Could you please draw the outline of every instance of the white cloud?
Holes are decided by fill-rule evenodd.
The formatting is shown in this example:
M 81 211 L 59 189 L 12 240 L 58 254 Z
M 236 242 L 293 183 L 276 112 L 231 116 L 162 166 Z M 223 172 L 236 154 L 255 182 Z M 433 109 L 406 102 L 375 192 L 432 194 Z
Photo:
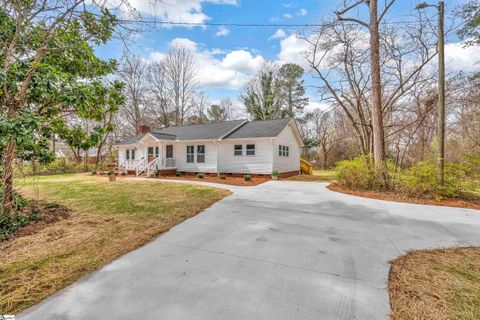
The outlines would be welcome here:
M 175 38 L 169 43 L 169 47 L 171 48 L 176 47 L 180 47 L 188 49 L 194 52 L 197 50 L 197 43 L 187 38 Z
M 310 69 L 309 68 L 307 60 L 305 58 L 308 52 L 309 45 L 305 40 L 298 37 L 294 34 L 280 41 L 280 52 L 278 58 L 281 63 L 295 63 L 301 66 L 306 70 Z
M 480 46 L 477 45 L 473 46 L 465 47 L 463 43 L 453 43 L 445 45 L 445 61 L 446 69 L 451 72 L 456 72 L 463 71 L 465 72 L 480 71 L 480 64 L 478 63 L 480 59 Z
M 200 48 L 198 44 L 189 39 L 183 38 L 176 38 L 170 42 L 169 46 L 183 46 L 189 48 L 195 55 L 200 72 L 199 77 L 200 85 L 211 88 L 219 88 L 238 89 L 242 88 L 263 64 L 265 61 L 261 55 L 255 55 L 244 49 L 238 49 L 226 53 L 222 50 L 216 49 L 211 50 Z M 149 59 L 157 61 L 164 58 L 165 53 L 158 52 L 154 52 L 149 55 Z
M 217 37 L 223 37 L 221 36 L 225 37 L 229 35 L 230 31 L 230 29 L 229 29 L 224 26 L 220 26 L 218 30 L 215 34 Z
M 290 2 L 288 3 L 283 3 L 282 6 L 286 8 L 289 8 L 294 6 L 294 4 Z
M 286 13 L 287 14 L 283 14 L 283 17 L 287 19 L 290 19 L 294 16 L 292 14 Z
M 159 20 L 168 21 L 190 23 L 204 23 L 210 19 L 202 10 L 202 3 L 210 3 L 228 5 L 238 5 L 238 0 L 166 0 L 162 1 L 142 0 L 128 0 L 128 7 L 135 9 L 139 14 L 156 17 Z M 130 11 L 125 2 L 118 0 L 120 6 L 123 10 L 127 18 Z M 165 28 L 170 28 L 173 26 L 166 24 L 161 26 Z
M 299 16 L 303 16 L 307 15 L 308 11 L 306 9 L 302 8 L 302 10 L 301 8 L 297 14 Z
M 279 39 L 283 39 L 286 38 L 286 32 L 282 29 L 278 29 L 270 38 L 269 36 L 269 40 Z

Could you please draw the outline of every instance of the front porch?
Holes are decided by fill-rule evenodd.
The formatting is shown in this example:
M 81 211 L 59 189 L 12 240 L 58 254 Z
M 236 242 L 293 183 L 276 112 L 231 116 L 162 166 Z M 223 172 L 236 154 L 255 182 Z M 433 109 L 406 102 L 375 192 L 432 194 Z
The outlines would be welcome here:
M 172 141 L 159 140 L 147 134 L 146 136 L 134 144 L 122 146 L 119 149 L 119 154 L 118 169 L 124 173 L 139 176 L 151 176 L 158 173 L 160 174 L 175 174 L 177 167 L 177 160 L 174 156 L 174 146 Z

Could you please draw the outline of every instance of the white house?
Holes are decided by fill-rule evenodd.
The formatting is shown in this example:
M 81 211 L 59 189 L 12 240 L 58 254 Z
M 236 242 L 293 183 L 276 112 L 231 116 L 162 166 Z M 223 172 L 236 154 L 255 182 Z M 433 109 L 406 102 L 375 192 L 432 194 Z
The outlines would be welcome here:
M 270 174 L 275 171 L 284 176 L 296 174 L 300 171 L 300 155 L 303 144 L 302 139 L 294 119 L 287 118 L 283 119 L 259 121 L 236 120 L 232 121 L 170 127 L 157 130 L 151 130 L 146 126 L 142 126 L 139 134 L 116 144 L 119 154 L 119 167 L 130 173 L 150 175 L 158 169 L 161 174 L 188 173 L 209 173 L 214 174 L 223 173 L 229 175 L 245 174 L 264 175 Z

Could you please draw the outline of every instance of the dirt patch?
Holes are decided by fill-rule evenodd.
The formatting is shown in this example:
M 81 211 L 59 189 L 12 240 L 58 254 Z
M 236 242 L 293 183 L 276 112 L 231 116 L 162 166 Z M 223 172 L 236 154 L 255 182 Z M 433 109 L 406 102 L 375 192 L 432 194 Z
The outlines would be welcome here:
M 389 293 L 393 320 L 407 320 L 433 319 L 437 320 L 458 319 L 469 320 L 480 319 L 480 247 L 467 247 L 465 248 L 454 248 L 416 251 L 412 251 L 401 257 L 391 262 L 392 266 L 389 277 Z
M 217 176 L 207 176 L 207 175 L 203 178 L 199 178 L 195 176 L 184 176 L 179 176 L 181 177 L 173 176 L 161 176 L 157 178 L 162 179 L 177 180 L 198 181 L 209 182 L 229 185 L 240 186 L 255 186 L 263 183 L 271 179 L 268 177 L 252 177 L 250 181 L 245 181 L 243 177 L 238 177 L 228 176 L 224 179 L 222 179 Z
M 394 192 L 382 191 L 360 190 L 353 190 L 341 187 L 336 184 L 337 183 L 333 183 L 327 186 L 327 188 L 333 191 L 339 192 L 356 196 L 367 198 L 399 202 L 440 206 L 456 207 L 480 210 L 480 200 L 473 200 L 469 201 L 458 199 L 452 199 L 448 198 L 439 200 L 423 197 L 412 197 L 407 195 L 399 194 Z
M 54 203 L 49 203 L 41 201 L 35 201 L 31 200 L 31 205 L 23 209 L 19 214 L 27 216 L 32 214 L 32 211 L 35 211 L 40 217 L 40 219 L 36 221 L 33 221 L 22 227 L 16 230 L 6 241 L 10 241 L 16 238 L 32 235 L 53 224 L 61 220 L 67 219 L 71 215 L 71 210 L 64 206 Z

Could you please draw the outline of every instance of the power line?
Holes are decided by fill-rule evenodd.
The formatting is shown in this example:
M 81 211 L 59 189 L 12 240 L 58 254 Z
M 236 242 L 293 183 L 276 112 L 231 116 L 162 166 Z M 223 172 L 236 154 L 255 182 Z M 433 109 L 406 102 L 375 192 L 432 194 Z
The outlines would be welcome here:
M 206 26 L 219 26 L 242 27 L 322 27 L 331 25 L 330 23 L 316 24 L 296 24 L 274 23 L 224 23 L 202 22 L 183 22 L 173 21 L 151 20 L 116 20 L 119 22 L 129 24 L 127 23 L 138 24 L 170 25 L 197 26 L 201 27 Z M 382 22 L 382 24 L 393 24 L 391 25 L 400 24 L 417 24 L 417 21 L 391 21 L 387 22 Z M 343 25 L 356 25 L 358 24 L 352 23 L 343 23 Z

